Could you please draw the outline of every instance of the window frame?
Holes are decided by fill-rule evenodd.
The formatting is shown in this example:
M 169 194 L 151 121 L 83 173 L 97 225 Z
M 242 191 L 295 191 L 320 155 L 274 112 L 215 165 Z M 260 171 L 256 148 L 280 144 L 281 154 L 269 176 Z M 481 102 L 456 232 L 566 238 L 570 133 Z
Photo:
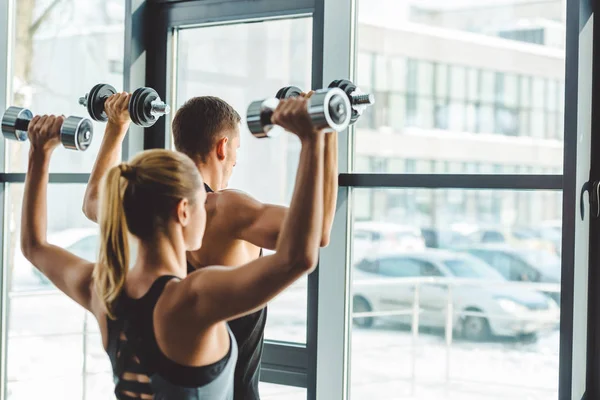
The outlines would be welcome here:
M 324 0 L 246 0 L 176 1 L 167 0 L 147 1 L 137 7 L 133 7 L 134 0 L 127 0 L 126 33 L 131 36 L 129 56 L 126 45 L 125 74 L 126 90 L 143 85 L 153 87 L 168 104 L 176 104 L 176 81 L 177 61 L 176 54 L 179 29 L 206 26 L 296 18 L 312 17 L 313 27 L 312 87 L 322 87 L 323 77 L 323 23 Z M 318 271 L 308 277 L 307 324 L 306 345 L 302 344 L 265 340 L 261 371 L 261 381 L 269 383 L 307 388 L 307 398 L 312 399 L 316 398 L 314 391 L 316 384 L 316 312 L 310 312 L 318 307 Z M 134 149 L 170 148 L 170 127 L 174 115 L 173 111 L 168 118 L 161 118 L 152 127 L 144 129 L 134 128 L 140 135 L 128 135 L 143 138 L 143 142 L 124 147 L 124 151 Z
M 345 265 L 345 268 L 320 268 L 309 276 L 307 308 L 307 346 L 287 343 L 266 342 L 262 377 L 265 382 L 307 387 L 307 399 L 322 398 L 340 400 L 349 398 L 349 374 L 351 274 L 350 267 L 353 191 L 358 188 L 562 190 L 563 206 L 562 276 L 559 385 L 559 398 L 567 399 L 585 383 L 585 377 L 574 376 L 575 372 L 593 377 L 600 373 L 600 356 L 593 354 L 582 360 L 581 351 L 575 348 L 574 338 L 583 327 L 574 323 L 574 288 L 600 283 L 598 273 L 590 274 L 589 282 L 582 282 L 580 271 L 575 271 L 575 217 L 580 215 L 580 190 L 577 186 L 578 164 L 577 160 L 578 102 L 578 83 L 580 72 L 578 57 L 580 44 L 585 44 L 580 35 L 589 19 L 596 19 L 588 0 L 567 0 L 566 84 L 557 88 L 565 92 L 564 143 L 565 147 L 563 174 L 546 175 L 522 174 L 479 175 L 457 174 L 374 174 L 352 173 L 354 140 L 353 129 L 340 137 L 338 205 L 330 245 L 321 252 L 320 263 L 327 265 Z M 175 96 L 172 78 L 176 61 L 177 27 L 300 16 L 313 18 L 313 87 L 320 87 L 334 79 L 354 76 L 354 60 L 357 8 L 356 0 L 214 0 L 208 1 L 146 0 L 125 0 L 124 91 L 145 85 L 155 88 L 171 105 Z M 7 249 L 6 193 L 9 184 L 25 182 L 25 173 L 5 173 L 4 141 L 0 141 L 3 160 L 0 170 L 0 223 L 3 230 L 3 250 L 0 256 L 0 361 L 3 367 L 0 376 L 0 399 L 6 398 L 6 291 L 4 259 Z M 123 159 L 143 149 L 167 147 L 170 119 L 162 118 L 151 128 L 132 127 L 123 147 Z M 8 78 L 0 84 L 0 110 L 5 108 L 10 87 L 8 82 L 10 53 L 9 41 L 0 41 L 0 75 Z M 590 295 L 589 321 L 585 327 L 591 341 L 600 331 L 600 293 Z M 0 2 L 0 37 L 11 38 L 13 1 Z M 90 174 L 51 173 L 50 183 L 87 183 Z M 592 154 L 600 154 L 600 112 L 592 116 Z M 591 177 L 600 181 L 600 160 L 592 156 Z M 594 221 L 590 221 L 590 240 L 600 240 L 600 226 Z M 594 378 L 588 379 L 588 398 L 600 397 Z M 590 250 L 589 264 L 600 262 L 600 249 Z M 587 289 L 577 292 L 577 301 L 587 302 Z M 517 96 L 521 104 L 523 77 L 518 77 Z M 598 61 L 600 40 L 595 41 L 593 59 Z M 600 62 L 594 62 L 592 74 L 600 77 Z M 599 100 L 600 90 L 594 90 L 594 104 Z M 481 92 L 481 77 L 477 78 L 477 93 Z M 467 70 L 467 86 L 472 71 Z

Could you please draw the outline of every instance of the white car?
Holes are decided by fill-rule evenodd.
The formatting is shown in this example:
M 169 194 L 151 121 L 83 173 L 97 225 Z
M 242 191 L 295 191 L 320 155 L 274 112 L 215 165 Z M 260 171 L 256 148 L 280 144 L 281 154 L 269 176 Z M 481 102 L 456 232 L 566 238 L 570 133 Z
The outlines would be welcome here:
M 354 234 L 354 239 L 352 247 L 353 260 L 359 261 L 366 257 L 373 257 L 382 252 L 395 251 L 401 252 L 408 251 L 420 251 L 425 250 L 426 246 L 420 229 L 414 227 L 385 222 L 366 221 L 364 222 L 355 222 L 353 226 Z
M 559 321 L 560 309 L 554 300 L 535 291 L 495 284 L 507 282 L 497 271 L 479 259 L 469 255 L 440 250 L 428 250 L 427 252 L 409 253 L 391 253 L 372 260 L 364 259 L 353 268 L 353 313 L 383 312 L 386 316 L 354 316 L 354 324 L 360 327 L 371 327 L 376 318 L 389 319 L 406 324 L 411 324 L 416 285 L 401 283 L 402 279 L 428 278 L 437 277 L 446 282 L 420 284 L 419 295 L 419 325 L 432 328 L 444 328 L 446 324 L 446 312 L 448 304 L 448 285 L 454 278 L 472 280 L 474 284 L 454 286 L 452 294 L 454 312 L 453 325 L 455 331 L 470 340 L 483 340 L 492 336 L 506 336 L 513 337 L 555 329 Z M 407 311 L 402 315 L 389 316 L 390 312 Z M 396 280 L 386 284 L 391 278 Z M 360 282 L 370 280 L 369 284 Z
M 55 245 L 62 247 L 87 260 L 96 261 L 99 249 L 99 233 L 97 228 L 72 228 L 48 234 L 48 242 Z M 9 290 L 14 291 L 39 290 L 45 290 L 53 288 L 51 284 L 46 277 L 39 272 L 36 268 L 32 266 L 22 254 L 19 247 L 16 248 L 12 265 L 11 276 L 11 285 Z

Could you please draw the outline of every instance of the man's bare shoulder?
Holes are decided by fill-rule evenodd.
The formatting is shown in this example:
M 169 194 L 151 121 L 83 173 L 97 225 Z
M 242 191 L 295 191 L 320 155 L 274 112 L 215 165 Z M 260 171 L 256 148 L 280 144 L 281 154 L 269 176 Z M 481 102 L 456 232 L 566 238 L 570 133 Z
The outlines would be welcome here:
M 213 196 L 217 196 L 213 199 L 216 208 L 220 211 L 222 210 L 233 211 L 240 211 L 247 208 L 254 208 L 259 206 L 262 204 L 249 194 L 243 191 L 235 189 L 225 189 L 214 193 Z

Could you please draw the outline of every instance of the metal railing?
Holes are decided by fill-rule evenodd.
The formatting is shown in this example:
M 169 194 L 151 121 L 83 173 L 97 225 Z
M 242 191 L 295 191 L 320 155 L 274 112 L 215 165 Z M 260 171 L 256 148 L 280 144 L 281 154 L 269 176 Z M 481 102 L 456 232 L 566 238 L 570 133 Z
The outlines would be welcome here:
M 412 307 L 395 310 L 356 312 L 351 313 L 352 320 L 359 318 L 372 317 L 387 317 L 412 315 L 411 324 L 411 345 L 412 349 L 411 366 L 411 391 L 413 395 L 416 391 L 417 371 L 417 349 L 420 331 L 420 315 L 425 311 L 420 304 L 422 287 L 428 285 L 441 285 L 447 289 L 444 332 L 445 336 L 446 357 L 445 380 L 447 385 L 451 380 L 451 349 L 453 341 L 455 317 L 460 316 L 471 316 L 502 319 L 515 319 L 515 316 L 478 311 L 454 310 L 454 293 L 458 288 L 471 287 L 509 287 L 547 293 L 560 293 L 560 283 L 544 283 L 490 280 L 432 277 L 404 278 L 386 277 L 388 278 L 362 279 L 355 279 L 352 284 L 353 294 L 356 294 L 356 289 L 365 286 L 414 286 L 414 291 L 412 301 Z M 560 317 L 559 309 L 555 320 L 549 320 L 540 316 L 531 315 L 524 317 L 516 317 L 522 321 L 542 321 L 559 323 Z M 545 389 L 541 388 L 530 387 L 530 389 Z

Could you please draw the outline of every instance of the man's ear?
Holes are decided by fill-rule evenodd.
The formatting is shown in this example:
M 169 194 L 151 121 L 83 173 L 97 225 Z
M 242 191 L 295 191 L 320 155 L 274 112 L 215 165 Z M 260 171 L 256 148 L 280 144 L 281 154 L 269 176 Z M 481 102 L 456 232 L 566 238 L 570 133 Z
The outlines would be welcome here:
M 189 203 L 188 199 L 184 198 L 179 201 L 177 205 L 177 210 L 176 208 L 178 222 L 182 225 L 185 226 L 187 225 L 190 217 L 189 207 Z
M 226 149 L 228 141 L 229 141 L 228 137 L 225 136 L 218 140 L 217 144 L 216 145 L 216 150 L 217 156 L 220 161 L 224 160 L 226 156 Z

